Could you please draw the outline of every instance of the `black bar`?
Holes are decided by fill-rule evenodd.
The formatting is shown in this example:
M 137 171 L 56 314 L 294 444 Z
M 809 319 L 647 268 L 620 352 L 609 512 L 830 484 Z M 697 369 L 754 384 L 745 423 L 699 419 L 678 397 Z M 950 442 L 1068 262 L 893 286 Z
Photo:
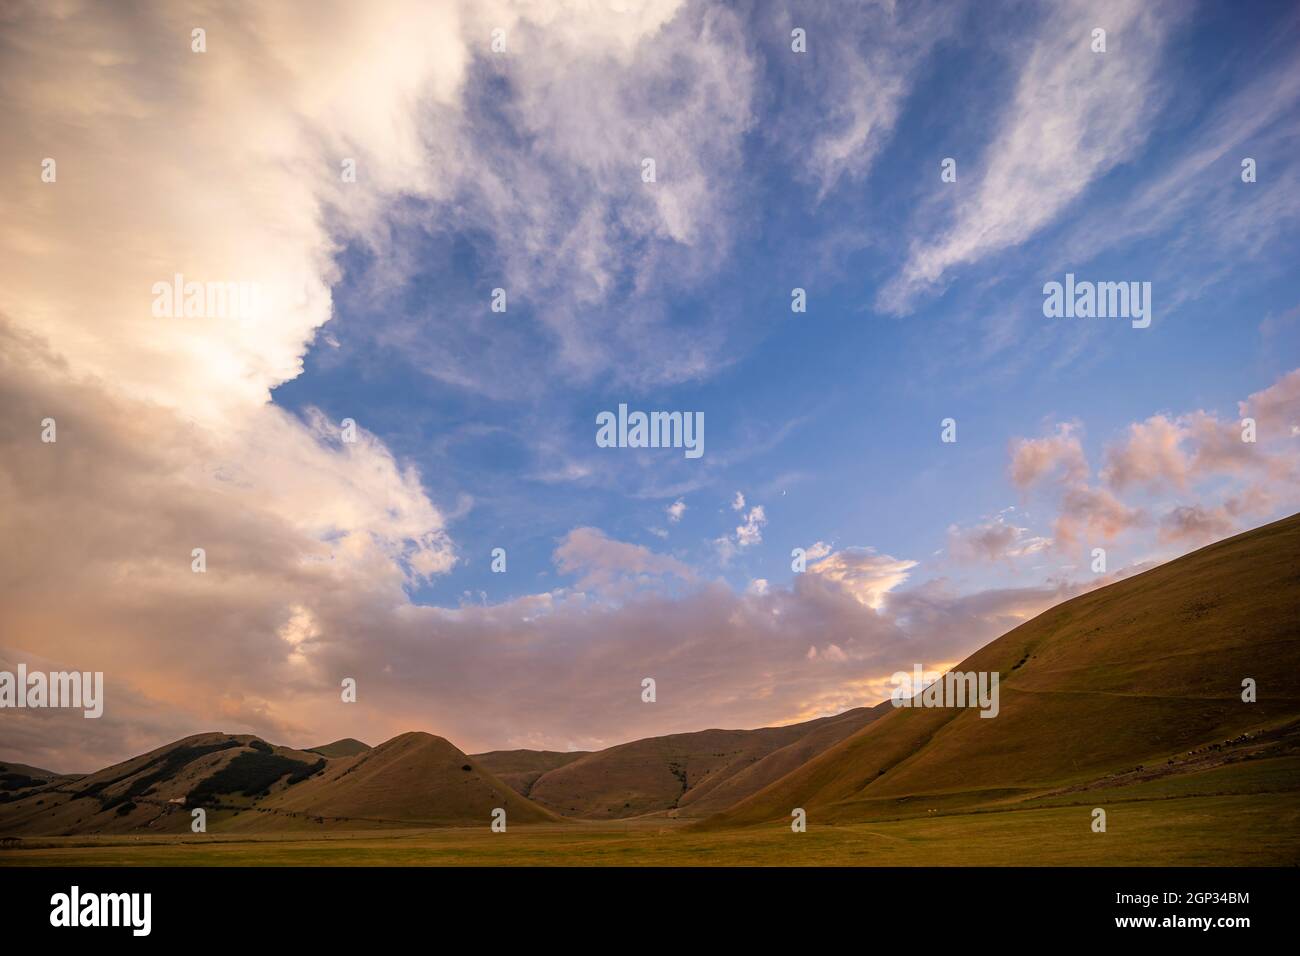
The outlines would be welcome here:
M 950 935 L 971 945 L 1035 928 L 1038 943 L 1086 938 L 1185 939 L 1194 935 L 1226 944 L 1257 931 L 1281 933 L 1291 921 L 1285 909 L 1295 890 L 1297 870 L 1276 868 L 1066 869 L 945 868 L 941 869 L 549 868 L 323 868 L 0 868 L 0 915 L 7 944 L 37 936 L 121 939 L 129 945 L 149 939 L 204 947 L 223 942 L 335 943 L 353 937 L 371 942 L 401 934 L 453 946 L 471 932 L 495 949 L 505 940 L 578 943 L 595 929 L 649 943 L 665 932 L 664 944 L 687 945 L 706 938 L 772 944 L 774 932 L 791 932 L 811 943 L 826 932 L 848 932 L 867 948 Z M 151 893 L 149 936 L 134 937 L 131 927 L 51 927 L 52 897 L 76 885 L 80 894 Z M 1166 919 L 1248 919 L 1249 926 L 1117 926 L 1117 918 Z

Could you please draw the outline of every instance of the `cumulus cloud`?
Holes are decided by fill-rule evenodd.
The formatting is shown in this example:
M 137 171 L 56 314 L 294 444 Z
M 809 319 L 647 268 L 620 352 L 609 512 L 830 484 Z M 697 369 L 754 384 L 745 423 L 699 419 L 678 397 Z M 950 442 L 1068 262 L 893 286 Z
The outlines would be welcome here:
M 831 553 L 833 549 L 831 545 L 819 540 L 813 544 L 804 549 L 805 553 L 805 557 L 809 560 L 815 561 L 824 557 Z
M 343 347 L 330 322 L 343 242 L 384 253 L 412 219 L 434 230 L 468 220 L 502 250 L 509 286 L 523 296 L 569 283 L 582 303 L 600 302 L 616 287 L 636 293 L 664 274 L 687 280 L 727 249 L 727 176 L 717 190 L 711 172 L 728 166 L 749 122 L 750 65 L 734 13 L 653 1 L 617 12 L 562 3 L 320 4 L 168 4 L 125 19 L 105 6 L 19 4 L 0 33 L 0 91 L 9 105 L 0 152 L 6 168 L 30 170 L 0 183 L 8 226 L 0 235 L 0 380 L 6 414 L 0 426 L 0 520 L 7 545 L 0 556 L 1 622 L 10 651 L 107 672 L 111 728 L 125 714 L 128 686 L 180 733 L 222 721 L 278 737 L 350 717 L 334 713 L 341 672 L 329 666 L 363 645 L 377 662 L 366 674 L 400 675 L 375 626 L 423 618 L 408 597 L 456 562 L 446 517 L 423 490 L 422 479 L 360 424 L 353 443 L 318 411 L 295 416 L 270 403 L 272 389 L 301 374 L 303 355 L 318 334 Z M 656 349 L 654 309 L 603 312 L 614 339 L 580 322 L 556 295 L 543 317 L 564 364 L 588 373 L 635 344 Z M 590 533 L 569 535 L 557 559 L 601 595 L 641 576 L 681 576 L 684 566 Z M 183 281 L 257 286 L 263 306 L 254 317 L 154 316 L 155 284 Z M 510 133 L 469 124 L 466 110 L 495 87 L 511 92 L 499 111 Z M 397 253 L 368 278 L 375 289 L 395 284 L 414 264 Z M 508 26 L 513 57 L 489 63 L 487 23 Z M 512 614 L 539 615 L 555 602 L 548 594 L 514 604 Z M 640 159 L 658 158 L 657 190 L 640 183 Z M 100 757 L 126 755 L 139 739 L 125 731 Z M 427 727 L 417 706 L 382 720 Z M 190 30 L 206 28 L 208 52 L 190 53 Z M 41 183 L 40 157 L 57 160 L 57 181 Z M 57 420 L 58 442 L 40 441 L 42 419 Z M 206 549 L 207 573 L 190 572 L 193 548 Z M 703 354 L 670 374 L 696 375 L 707 363 Z M 343 181 L 343 160 L 356 160 L 357 182 Z
M 1300 367 L 1287 373 L 1271 386 L 1252 394 L 1238 406 L 1242 417 L 1249 415 L 1258 418 L 1266 436 L 1276 437 L 1294 435 L 1293 425 L 1300 420 Z
M 1300 410 L 1300 369 L 1282 376 L 1277 382 L 1238 404 L 1242 419 L 1228 422 L 1203 409 L 1173 418 L 1161 414 L 1130 426 L 1123 439 L 1108 446 L 1101 478 L 1118 492 L 1137 484 L 1152 490 L 1185 493 L 1194 485 L 1226 477 L 1249 477 L 1272 482 L 1289 483 L 1300 477 L 1289 444 L 1289 419 Z M 1251 429 L 1246 418 L 1254 417 L 1252 441 Z
M 670 556 L 657 554 L 644 547 L 612 539 L 599 529 L 585 527 L 572 530 L 554 551 L 554 559 L 561 573 L 578 575 L 577 588 L 582 591 L 591 591 L 604 595 L 615 596 L 627 594 L 645 585 L 649 580 L 670 577 L 688 581 L 695 577 L 689 566 Z
M 1035 439 L 1016 438 L 1011 444 L 1009 474 L 1012 483 L 1021 490 L 1026 490 L 1049 478 L 1056 478 L 1071 484 L 1086 479 L 1089 471 L 1085 455 L 1077 435 L 1077 426 L 1071 423 L 1058 424 L 1055 434 Z
M 733 534 L 721 536 L 712 542 L 713 546 L 721 563 L 726 566 L 739 551 L 755 546 L 762 542 L 762 528 L 766 525 L 767 520 L 764 507 L 760 505 L 752 506 L 743 517 L 743 523 L 736 527 Z M 732 505 L 733 510 L 742 511 L 746 504 L 740 492 L 736 492 Z
M 744 523 L 735 529 L 735 538 L 738 547 L 743 548 L 751 547 L 761 542 L 762 538 L 762 528 L 767 522 L 764 507 L 759 505 L 751 508 L 745 516 Z
M 879 608 L 887 594 L 905 581 L 917 562 L 912 560 L 903 560 L 880 554 L 869 548 L 849 548 L 833 553 L 808 567 L 807 573 L 820 580 L 834 582 L 838 588 L 862 604 L 873 609 Z
M 1159 541 L 1193 546 L 1202 545 L 1226 537 L 1243 530 L 1245 521 L 1267 513 L 1278 503 L 1275 495 L 1263 486 L 1251 485 L 1240 494 L 1229 497 L 1219 505 L 1197 504 L 1175 506 L 1162 516 L 1159 522 L 1158 533 Z
M 1050 546 L 1052 542 L 1046 538 L 1032 534 L 1029 529 L 1007 522 L 1005 514 L 1000 514 L 989 520 L 969 527 L 950 526 L 948 530 L 948 553 L 958 561 L 991 561 L 1011 559 L 1037 553 Z
M 200 429 L 166 407 L 125 397 L 94 378 L 75 376 L 38 340 L 0 323 L 0 402 L 13 413 L 0 420 L 0 533 L 10 545 L 0 552 L 0 624 L 10 656 L 40 654 L 77 669 L 105 672 L 109 727 L 140 709 L 116 705 L 145 698 L 180 730 L 219 719 L 267 734 L 284 734 L 306 725 L 294 692 L 331 677 L 317 670 L 314 651 L 325 641 L 347 639 L 338 608 L 360 600 L 388 609 L 408 604 L 407 589 L 448 568 L 456 557 L 439 515 L 422 491 L 418 475 L 363 432 L 344 452 L 335 430 L 318 418 L 305 423 L 269 404 L 219 430 Z M 57 441 L 42 443 L 40 422 L 54 419 Z M 206 573 L 194 573 L 191 562 L 195 547 L 206 553 Z
M 1194 546 L 1242 530 L 1251 522 L 1267 515 L 1300 484 L 1300 474 L 1286 422 L 1300 407 L 1300 375 L 1294 370 L 1238 404 L 1241 420 L 1223 420 L 1214 412 L 1199 410 L 1180 415 L 1161 413 L 1127 426 L 1121 437 L 1105 446 L 1099 484 L 1089 483 L 1090 468 L 1073 425 L 1059 425 L 1055 434 L 1035 439 L 1015 439 L 1010 446 L 1009 478 L 1022 492 L 1042 488 L 1057 495 L 1057 514 L 1053 535 L 1055 547 L 1068 549 L 1082 540 L 1111 540 L 1131 530 L 1154 526 L 1159 543 Z M 1155 499 L 1156 503 L 1128 502 L 1124 496 L 1138 492 Z M 1245 418 L 1252 412 L 1258 415 L 1253 442 Z M 994 528 L 993 539 L 1006 539 L 1009 532 Z
M 671 522 L 675 523 L 679 522 L 687 509 L 684 500 L 679 498 L 665 509 L 666 514 Z
M 1142 509 L 1131 508 L 1106 489 L 1080 484 L 1066 488 L 1060 502 L 1060 509 L 1054 528 L 1054 538 L 1059 547 L 1068 548 L 1080 541 L 1111 540 L 1126 531 L 1143 525 L 1147 519 Z
M 1185 434 L 1183 429 L 1163 415 L 1155 415 L 1143 422 L 1130 425 L 1126 440 L 1109 448 L 1106 455 L 1106 462 L 1100 477 L 1118 491 L 1134 484 L 1145 484 L 1149 486 L 1171 485 L 1181 490 L 1186 488 L 1189 463 L 1179 446 Z

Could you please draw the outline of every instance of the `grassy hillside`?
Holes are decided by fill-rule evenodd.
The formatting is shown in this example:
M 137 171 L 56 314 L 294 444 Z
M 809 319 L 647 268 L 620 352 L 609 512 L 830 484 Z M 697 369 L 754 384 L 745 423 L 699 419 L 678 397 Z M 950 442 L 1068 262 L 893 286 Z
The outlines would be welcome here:
M 529 796 L 534 783 L 544 774 L 588 755 L 590 751 L 573 751 L 569 752 L 518 750 L 504 750 L 472 755 L 477 762 L 523 796 Z
M 353 738 L 344 738 L 328 744 L 316 747 L 308 748 L 309 752 L 330 758 L 357 756 L 371 749 L 368 745 Z
M 683 816 L 701 816 L 725 807 L 783 775 L 799 762 L 855 732 L 882 712 L 876 709 L 855 709 L 836 716 L 793 725 L 752 730 L 711 730 L 643 739 L 592 753 L 540 775 L 530 786 L 529 798 L 561 815 L 590 819 L 616 819 L 663 811 Z
M 1000 672 L 1001 714 L 984 720 L 974 710 L 893 708 L 888 714 L 704 825 L 714 827 L 789 820 L 792 808 L 805 807 L 810 821 L 841 823 L 894 816 L 912 806 L 935 812 L 1024 799 L 1056 791 L 1107 790 L 1126 778 L 1153 779 L 1204 768 L 1207 758 L 1225 763 L 1258 758 L 1259 747 L 1279 754 L 1294 746 L 1296 717 L 1300 717 L 1300 515 L 1211 545 L 1160 567 L 1058 605 L 979 650 L 955 669 Z M 1247 704 L 1240 698 L 1245 677 L 1257 681 L 1258 701 Z
M 1300 756 L 1264 760 L 1178 778 L 1176 787 L 1167 781 L 1127 786 L 1111 796 L 1108 833 L 1096 834 L 1089 830 L 1091 802 L 1085 794 L 1011 808 L 834 825 L 811 819 L 807 833 L 795 834 L 785 825 L 703 830 L 650 819 L 520 827 L 495 835 L 484 827 L 389 831 L 137 837 L 28 838 L 11 847 L 0 846 L 0 866 L 232 866 L 266 865 L 283 866 L 567 866 L 983 866 L 1016 865 L 1157 866 L 1293 866 L 1300 862 L 1300 805 L 1294 794 L 1300 775 Z
M 190 808 L 201 806 L 213 814 L 219 807 L 246 808 L 260 799 L 299 784 L 324 769 L 328 761 L 316 754 L 273 746 L 253 736 L 209 733 L 188 737 L 100 771 L 76 779 L 58 778 L 40 789 L 24 791 L 21 798 L 0 804 L 0 834 L 57 834 L 153 832 L 189 832 L 191 822 Z
M 378 825 L 432 825 L 489 826 L 494 808 L 506 809 L 507 823 L 553 822 L 556 817 L 518 794 L 446 740 L 426 733 L 411 732 L 401 735 L 355 757 L 332 759 L 324 772 L 301 785 L 284 789 L 259 802 L 254 811 L 222 822 L 222 831 L 234 831 Z

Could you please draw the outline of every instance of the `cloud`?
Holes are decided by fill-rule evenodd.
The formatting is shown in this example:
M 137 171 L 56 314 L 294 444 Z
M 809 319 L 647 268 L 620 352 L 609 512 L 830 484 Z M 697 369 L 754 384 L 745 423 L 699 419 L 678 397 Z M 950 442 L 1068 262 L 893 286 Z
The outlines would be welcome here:
M 831 545 L 819 540 L 813 544 L 804 549 L 806 560 L 815 561 L 829 555 L 833 549 Z
M 645 547 L 611 539 L 597 528 L 583 527 L 570 531 L 554 552 L 555 565 L 562 573 L 578 575 L 577 589 L 609 596 L 622 596 L 657 579 L 673 577 L 686 581 L 693 579 L 694 574 L 688 566 L 673 557 L 654 553 Z
M 1238 403 L 1241 421 L 1224 421 L 1214 413 L 1200 410 L 1172 418 L 1163 414 L 1150 417 L 1144 422 L 1130 425 L 1124 439 L 1107 447 L 1101 477 L 1116 492 L 1137 484 L 1154 491 L 1187 493 L 1192 486 L 1224 477 L 1254 475 L 1274 482 L 1291 483 L 1300 477 L 1287 444 L 1290 417 L 1300 409 L 1300 369 L 1282 376 L 1275 384 Z M 1252 442 L 1244 420 L 1253 413 L 1257 415 Z
M 1285 424 L 1300 404 L 1300 375 L 1294 370 L 1237 405 L 1244 419 L 1252 410 L 1259 415 L 1255 441 L 1249 441 L 1244 421 L 1224 421 L 1211 411 L 1199 410 L 1180 415 L 1157 414 L 1129 425 L 1119 440 L 1106 445 L 1099 486 L 1088 483 L 1089 467 L 1073 426 L 1059 425 L 1056 434 L 1038 439 L 1016 439 L 1011 443 L 1009 477 L 1024 492 L 1046 484 L 1059 495 L 1053 537 L 1056 548 L 1069 549 L 1082 540 L 1111 540 L 1131 530 L 1155 525 L 1157 541 L 1166 544 L 1200 544 L 1244 529 L 1244 522 L 1266 516 L 1300 484 L 1300 472 Z M 1158 500 L 1150 505 L 1126 503 L 1120 495 L 1139 491 Z
M 309 408 L 300 418 L 270 403 L 272 390 L 301 374 L 304 353 L 318 336 L 331 353 L 347 351 L 357 329 L 332 322 L 345 244 L 376 262 L 351 288 L 372 293 L 373 334 L 398 345 L 409 335 L 446 359 L 436 370 L 466 389 L 509 380 L 523 354 L 589 375 L 662 366 L 630 357 L 676 337 L 655 305 L 659 289 L 693 281 L 728 253 L 734 177 L 750 116 L 753 69 L 738 16 L 725 10 L 663 1 L 610 11 L 565 3 L 392 3 L 375 10 L 348 3 L 211 5 L 181 2 L 124 19 L 108 7 L 20 5 L 0 32 L 0 88 L 9 106 L 0 160 L 18 174 L 0 184 L 9 227 L 0 232 L 0 485 L 18 506 L 0 512 L 0 621 L 10 651 L 105 671 L 111 692 L 97 761 L 139 751 L 142 738 L 231 724 L 278 738 L 335 726 L 373 738 L 384 728 L 430 726 L 419 694 L 394 693 L 392 707 L 340 711 L 338 680 L 359 674 L 399 689 L 408 655 L 453 665 L 457 646 L 441 630 L 482 611 L 418 609 L 410 589 L 430 586 L 457 561 L 446 517 L 424 491 L 420 475 L 360 424 L 356 444 L 340 442 L 339 424 Z M 388 295 L 422 267 L 409 231 L 446 235 L 459 230 L 498 249 L 513 303 L 534 302 L 546 348 L 529 352 L 536 339 L 479 350 L 478 330 L 452 309 L 413 333 L 392 312 Z M 681 563 L 579 528 L 559 546 L 557 560 L 603 597 L 652 579 L 690 575 Z M 153 316 L 154 286 L 179 274 L 196 283 L 244 282 L 261 288 L 266 307 L 249 320 Z M 695 348 L 662 374 L 672 380 L 704 374 L 723 338 L 702 329 Z M 511 602 L 511 627 L 564 603 L 549 593 Z M 509 27 L 510 56 L 492 60 L 487 25 Z M 644 155 L 658 159 L 655 188 L 639 180 Z M 207 29 L 208 53 L 189 52 L 193 26 Z M 39 422 L 56 418 L 58 442 L 41 443 Z M 40 157 L 57 160 L 57 181 L 41 182 Z M 192 548 L 206 549 L 207 573 L 190 572 Z M 356 160 L 357 182 L 343 182 L 342 160 Z M 558 463 L 566 481 L 583 465 Z M 492 355 L 486 367 L 461 360 Z
M 1240 493 L 1228 497 L 1219 505 L 1200 504 L 1180 505 L 1172 508 L 1161 517 L 1158 528 L 1159 540 L 1165 543 L 1175 543 L 1194 546 L 1208 543 L 1229 536 L 1245 529 L 1245 522 L 1267 514 L 1276 506 L 1278 499 L 1274 492 L 1262 485 L 1249 485 Z
M 807 572 L 818 580 L 834 582 L 837 587 L 860 603 L 873 609 L 880 607 L 888 593 L 906 581 L 910 570 L 917 565 L 917 561 L 896 559 L 888 555 L 882 555 L 869 548 L 848 548 L 832 554 L 807 567 Z
M 1089 470 L 1086 459 L 1077 435 L 1077 424 L 1063 423 L 1058 425 L 1054 435 L 1035 439 L 1017 438 L 1011 442 L 1009 474 L 1012 483 L 1023 492 L 1049 478 L 1056 478 L 1068 483 L 1073 483 L 1086 479 Z
M 878 305 L 891 311 L 906 312 L 915 296 L 939 283 L 950 270 L 1023 242 L 1056 218 L 1097 179 L 1135 154 L 1150 133 L 1153 115 L 1162 97 L 1159 81 L 1163 46 L 1177 13 L 1177 6 L 1163 3 L 1132 4 L 1123 0 L 1071 0 L 1048 7 L 1022 60 L 1016 86 L 966 199 L 958 207 L 951 225 L 934 238 L 914 241 L 902 271 L 881 292 Z M 1107 52 L 1095 53 L 1090 50 L 1090 31 L 1099 25 L 1107 30 Z
M 1143 525 L 1147 519 L 1142 510 L 1130 508 L 1106 489 L 1080 484 L 1066 488 L 1062 496 L 1058 515 L 1054 528 L 1054 539 L 1059 548 L 1069 548 L 1079 541 L 1111 540 L 1126 531 Z
M 482 58 L 467 72 L 462 94 L 467 114 L 492 117 L 490 123 L 453 115 L 438 131 L 430 161 L 447 175 L 453 202 L 436 195 L 415 214 L 422 226 L 481 237 L 513 300 L 536 316 L 542 336 L 455 327 L 458 321 L 432 313 L 413 317 L 418 328 L 454 338 L 455 349 L 438 340 L 418 352 L 426 370 L 438 377 L 492 392 L 510 383 L 510 364 L 534 365 L 539 344 L 552 374 L 557 366 L 578 382 L 606 374 L 641 386 L 696 380 L 727 359 L 725 317 L 710 325 L 692 321 L 689 340 L 664 304 L 669 291 L 691 287 L 726 258 L 731 248 L 744 138 L 752 125 L 757 72 L 740 15 L 722 7 L 699 3 L 653 2 L 616 9 L 565 3 L 467 5 L 471 36 L 486 38 L 498 24 L 508 30 L 509 55 Z M 486 339 L 507 358 L 480 359 Z M 655 181 L 641 180 L 645 159 L 655 161 Z M 671 364 L 658 360 L 669 340 L 677 357 Z
M 1190 464 L 1179 446 L 1187 432 L 1163 415 L 1155 415 L 1143 422 L 1130 425 L 1126 441 L 1108 448 L 1100 478 L 1118 491 L 1135 484 L 1153 486 L 1170 485 L 1179 489 L 1186 489 Z
M 304 423 L 274 406 L 263 406 L 219 430 L 203 429 L 164 406 L 127 398 L 94 378 L 66 375 L 66 366 L 39 341 L 0 321 L 0 402 L 11 412 L 0 420 L 0 485 L 16 506 L 0 509 L 0 592 L 0 627 L 12 656 L 40 655 L 72 668 L 105 672 L 109 726 L 125 720 L 138 728 L 143 710 L 157 714 L 144 723 L 188 733 L 221 719 L 264 734 L 283 735 L 311 724 L 296 708 L 302 688 L 330 681 L 315 665 L 319 645 L 344 638 L 352 624 L 340 610 L 357 602 L 388 610 L 408 605 L 407 589 L 447 569 L 456 558 L 439 513 L 422 491 L 419 478 L 362 430 L 355 445 L 341 445 L 335 428 L 318 418 Z M 41 421 L 54 419 L 57 441 L 41 442 Z M 195 547 L 206 553 L 206 573 L 194 573 L 191 563 Z M 121 730 L 122 747 L 140 734 Z
M 665 511 L 671 523 L 679 523 L 687 508 L 684 500 L 679 498 L 672 504 L 668 506 Z
M 762 529 L 766 524 L 767 520 L 764 507 L 759 504 L 750 508 L 743 518 L 743 523 L 735 528 L 734 534 L 721 536 L 711 543 L 722 565 L 727 565 L 738 552 L 762 543 Z M 736 492 L 732 505 L 733 510 L 741 511 L 745 506 L 745 501 L 740 492 Z
M 1004 560 L 1037 553 L 1052 545 L 1049 539 L 1033 535 L 1025 528 L 1007 522 L 1004 515 L 1000 514 L 991 520 L 969 527 L 949 526 L 947 550 L 956 560 L 974 562 Z
M 781 74 L 780 99 L 766 130 L 790 155 L 803 177 L 816 185 L 820 200 L 843 180 L 862 180 L 892 134 L 903 105 L 932 49 L 949 35 L 957 18 L 952 5 L 922 2 L 903 4 L 883 1 L 856 4 L 851 17 L 845 17 L 841 6 L 833 2 L 802 4 L 796 10 L 760 5 L 767 18 L 759 35 L 774 38 L 769 65 Z M 806 32 L 807 54 L 791 52 L 791 30 L 797 26 Z M 812 101 L 823 105 L 818 111 L 805 108 Z
M 1276 382 L 1263 390 L 1253 393 L 1244 401 L 1239 404 L 1239 412 L 1244 418 L 1248 415 L 1258 418 L 1257 424 L 1266 438 L 1289 437 L 1295 435 L 1294 426 L 1300 419 L 1300 367 L 1285 374 Z
M 746 548 L 754 546 L 762 541 L 762 528 L 767 522 L 764 507 L 759 505 L 751 508 L 745 516 L 744 523 L 735 529 L 735 538 L 737 546 L 741 548 Z
M 1271 43 L 1265 45 L 1245 82 L 1219 100 L 1184 135 L 1153 146 L 1166 148 L 1142 162 L 1137 185 L 1113 196 L 1088 202 L 1052 256 L 1055 263 L 1044 270 L 1053 275 L 1103 254 L 1135 247 L 1139 243 L 1164 249 L 1151 280 L 1162 290 L 1162 311 L 1167 317 L 1183 302 L 1200 296 L 1211 286 L 1239 274 L 1238 263 L 1248 258 L 1255 262 L 1257 279 L 1273 267 L 1261 252 L 1279 241 L 1279 235 L 1300 220 L 1300 169 L 1289 146 L 1300 129 L 1292 104 L 1300 93 L 1300 57 L 1295 56 L 1295 38 L 1300 22 L 1294 16 L 1277 21 Z M 1269 173 L 1256 183 L 1223 189 L 1225 168 L 1233 169 L 1232 181 L 1240 174 L 1240 161 L 1247 155 L 1266 164 Z M 1179 83 L 1176 72 L 1170 74 L 1170 82 Z

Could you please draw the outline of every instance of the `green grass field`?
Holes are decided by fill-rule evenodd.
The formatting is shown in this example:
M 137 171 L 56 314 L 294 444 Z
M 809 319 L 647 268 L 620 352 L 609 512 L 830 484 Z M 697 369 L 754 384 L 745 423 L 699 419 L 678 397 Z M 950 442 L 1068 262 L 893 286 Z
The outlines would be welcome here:
M 647 822 L 520 826 L 498 835 L 487 828 L 337 833 L 307 838 L 285 835 L 234 838 L 229 836 L 54 838 L 32 839 L 30 847 L 0 850 L 0 865 L 13 866 L 357 866 L 378 865 L 607 866 L 777 865 L 814 866 L 1078 865 L 1091 866 L 1204 865 L 1295 865 L 1300 862 L 1300 801 L 1290 792 L 1105 801 L 1109 829 L 1103 834 L 1090 831 L 1092 801 L 1078 805 L 969 813 L 839 826 L 818 826 L 814 820 L 802 835 L 774 826 L 711 833 Z

